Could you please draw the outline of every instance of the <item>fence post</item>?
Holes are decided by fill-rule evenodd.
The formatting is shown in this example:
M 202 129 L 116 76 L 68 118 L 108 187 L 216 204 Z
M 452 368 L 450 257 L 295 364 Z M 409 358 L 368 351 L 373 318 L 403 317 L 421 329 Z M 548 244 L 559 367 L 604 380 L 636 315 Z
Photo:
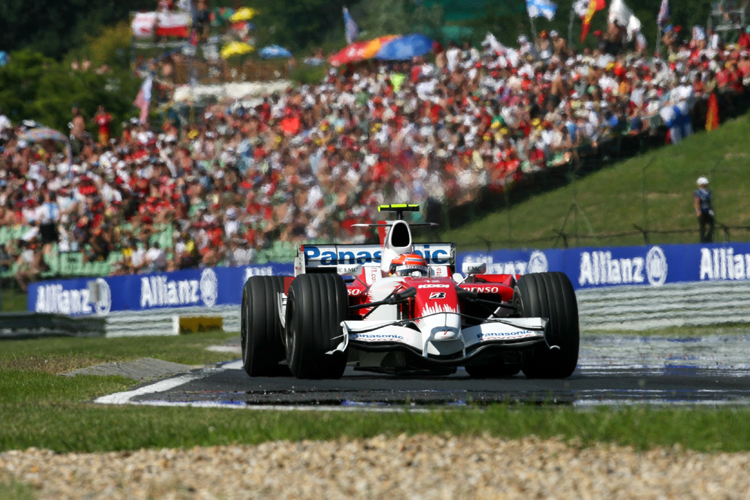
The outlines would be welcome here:
M 719 158 L 714 164 L 710 172 L 710 185 L 712 186 L 711 193 L 711 201 L 712 207 L 714 211 L 714 220 L 716 217 L 716 212 L 717 214 L 714 192 L 713 188 L 715 188 L 715 181 L 716 177 L 715 172 L 723 160 L 723 158 Z M 729 240 L 729 234 L 727 229 L 724 229 L 725 236 L 727 243 Z
M 642 194 L 643 216 L 643 226 L 644 244 L 649 245 L 648 226 L 648 213 L 646 193 L 646 170 L 650 167 L 654 160 L 653 161 L 653 157 L 646 165 L 642 170 Z
M 510 208 L 509 193 L 508 195 L 509 190 L 507 188 L 503 190 L 505 199 L 505 210 L 507 214 L 508 224 L 508 236 L 509 244 L 511 245 L 513 244 L 512 233 L 512 218 Z

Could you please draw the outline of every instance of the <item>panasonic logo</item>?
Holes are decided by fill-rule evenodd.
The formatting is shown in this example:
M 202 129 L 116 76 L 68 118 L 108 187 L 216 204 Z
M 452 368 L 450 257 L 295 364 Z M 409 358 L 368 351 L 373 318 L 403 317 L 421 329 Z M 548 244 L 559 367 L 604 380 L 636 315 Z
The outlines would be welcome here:
M 304 253 L 306 261 L 318 261 L 323 265 L 359 264 L 361 265 L 373 262 L 379 262 L 382 255 L 382 250 L 373 250 L 355 249 L 347 250 L 343 248 L 337 250 L 333 250 L 331 245 L 324 248 L 311 245 L 304 245 Z M 421 255 L 429 264 L 445 265 L 450 263 L 450 253 L 444 249 L 438 248 L 431 248 L 430 245 L 424 245 L 422 249 L 414 248 L 414 253 Z

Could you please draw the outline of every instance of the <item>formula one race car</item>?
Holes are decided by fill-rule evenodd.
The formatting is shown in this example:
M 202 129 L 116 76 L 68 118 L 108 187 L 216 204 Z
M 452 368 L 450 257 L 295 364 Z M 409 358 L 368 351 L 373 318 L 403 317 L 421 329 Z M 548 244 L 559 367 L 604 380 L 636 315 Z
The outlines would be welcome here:
M 250 376 L 271 376 L 291 373 L 298 378 L 341 378 L 348 362 L 356 369 L 395 374 L 425 373 L 450 374 L 462 365 L 471 377 L 508 377 L 522 371 L 529 378 L 564 378 L 570 376 L 576 367 L 579 350 L 579 328 L 576 296 L 568 277 L 561 273 L 537 273 L 520 276 L 487 274 L 485 264 L 464 264 L 461 274 L 455 272 L 455 244 L 413 244 L 411 227 L 431 224 L 407 224 L 402 213 L 419 210 L 417 205 L 384 205 L 378 210 L 397 212 L 397 220 L 358 226 L 377 226 L 381 245 L 301 245 L 294 266 L 295 277 L 253 276 L 246 282 L 242 297 L 241 323 L 243 367 Z

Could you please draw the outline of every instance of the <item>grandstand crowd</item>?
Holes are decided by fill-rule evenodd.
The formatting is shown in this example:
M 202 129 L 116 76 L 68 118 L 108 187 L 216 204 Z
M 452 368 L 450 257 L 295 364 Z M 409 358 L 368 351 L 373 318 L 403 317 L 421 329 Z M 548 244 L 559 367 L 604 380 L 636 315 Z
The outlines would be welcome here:
M 624 135 L 661 134 L 674 143 L 691 133 L 691 124 L 704 125 L 712 94 L 725 109 L 750 86 L 750 38 L 745 32 L 737 44 L 725 45 L 714 33 L 697 31 L 683 39 L 680 27 L 669 27 L 665 35 L 666 58 L 649 58 L 642 43 L 632 52 L 611 41 L 613 34 L 597 32 L 598 48 L 574 52 L 556 32 L 543 33 L 532 42 L 520 36 L 516 48 L 503 47 L 490 35 L 480 47 L 450 45 L 433 56 L 395 63 L 366 62 L 331 70 L 319 85 L 304 85 L 254 101 L 223 102 L 207 107 L 196 124 L 167 122 L 158 130 L 132 119 L 119 137 L 109 137 L 111 119 L 102 108 L 94 119 L 99 137 L 86 134 L 83 120 L 75 109 L 71 123 L 72 165 L 53 139 L 30 141 L 23 138 L 39 124 L 24 122 L 13 124 L 0 111 L 0 269 L 13 274 L 22 287 L 55 267 L 60 254 L 77 253 L 85 264 L 108 263 L 107 271 L 117 274 L 252 263 L 268 259 L 270 250 L 311 240 L 349 242 L 363 241 L 366 235 L 351 224 L 374 219 L 373 207 L 384 202 L 423 202 L 429 198 L 456 206 L 471 201 L 483 190 L 499 194 L 527 174 L 560 167 L 596 150 L 602 142 Z

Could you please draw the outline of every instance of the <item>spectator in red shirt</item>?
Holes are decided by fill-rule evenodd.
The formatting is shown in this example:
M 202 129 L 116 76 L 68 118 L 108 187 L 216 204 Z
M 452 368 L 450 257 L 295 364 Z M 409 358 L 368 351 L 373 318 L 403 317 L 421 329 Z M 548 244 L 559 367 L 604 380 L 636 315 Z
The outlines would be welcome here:
M 112 118 L 110 114 L 106 112 L 104 106 L 100 105 L 96 114 L 92 120 L 98 127 L 98 134 L 99 144 L 103 146 L 107 146 L 110 138 L 110 129 Z

